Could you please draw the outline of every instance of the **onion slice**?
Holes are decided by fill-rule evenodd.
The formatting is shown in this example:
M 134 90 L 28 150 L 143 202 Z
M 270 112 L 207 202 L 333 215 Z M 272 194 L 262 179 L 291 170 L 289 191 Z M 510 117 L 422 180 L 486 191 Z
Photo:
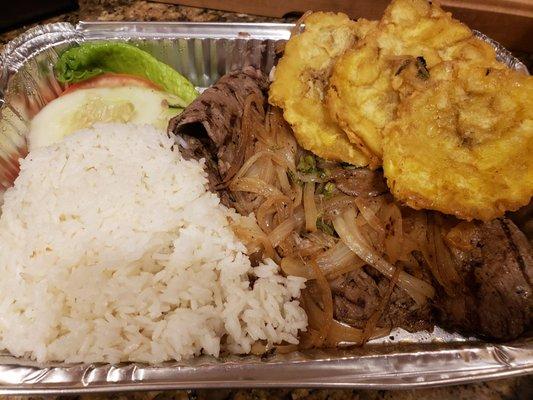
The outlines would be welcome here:
M 306 231 L 313 232 L 317 231 L 317 227 L 316 222 L 318 217 L 318 213 L 317 208 L 315 201 L 315 184 L 311 182 L 306 182 L 304 185 L 303 199 L 303 203 L 305 212 L 305 217 Z
M 281 166 L 295 171 L 295 167 L 288 163 L 287 160 L 282 157 L 271 150 L 267 149 L 265 150 L 259 151 L 253 155 L 242 165 L 240 169 L 234 177 L 233 179 L 235 180 L 243 177 L 253 164 L 257 162 L 260 158 L 265 157 L 269 158 L 277 164 Z
M 290 275 L 305 278 L 309 280 L 314 278 L 315 276 L 312 269 L 300 258 L 296 256 L 289 256 L 281 259 L 280 267 L 287 276 Z
M 353 327 L 335 320 L 333 320 L 329 331 L 325 343 L 327 347 L 336 347 L 340 344 L 345 343 L 351 343 L 359 345 L 363 343 L 364 335 L 363 331 L 361 329 Z
M 241 191 L 253 193 L 261 195 L 266 197 L 268 196 L 277 195 L 282 196 L 281 191 L 272 185 L 262 180 L 254 178 L 243 177 L 238 179 L 231 182 L 230 187 L 230 191 Z
M 380 232 L 383 233 L 385 232 L 385 227 L 381 220 L 378 217 L 373 209 L 372 209 L 370 204 L 366 201 L 360 198 L 356 197 L 354 201 L 361 214 L 363 217 L 371 227 Z
M 323 317 L 318 328 L 319 332 L 320 343 L 317 345 L 321 346 L 325 341 L 330 330 L 330 328 L 333 322 L 333 300 L 330 286 L 324 275 L 316 263 L 317 262 L 310 262 L 315 276 L 315 282 L 320 292 L 321 298 Z M 311 302 L 315 302 L 311 300 Z
M 316 258 L 317 263 L 327 277 L 331 278 L 350 271 L 360 268 L 365 265 L 365 262 L 346 246 L 343 241 L 339 241 L 337 244 L 320 255 Z
M 299 208 L 293 215 L 293 216 L 283 222 L 274 229 L 268 236 L 268 238 L 273 247 L 277 247 L 286 237 L 290 235 L 292 231 L 302 226 L 304 222 L 304 213 L 303 209 Z
M 364 261 L 375 268 L 390 279 L 394 276 L 395 267 L 382 258 L 377 252 L 373 251 L 363 238 L 360 233 L 355 223 L 356 215 L 353 209 L 349 208 L 340 215 L 334 217 L 333 222 L 336 231 L 345 244 Z M 425 303 L 427 299 L 434 297 L 434 288 L 427 283 L 402 271 L 398 278 L 398 286 L 404 290 L 417 304 L 421 305 Z

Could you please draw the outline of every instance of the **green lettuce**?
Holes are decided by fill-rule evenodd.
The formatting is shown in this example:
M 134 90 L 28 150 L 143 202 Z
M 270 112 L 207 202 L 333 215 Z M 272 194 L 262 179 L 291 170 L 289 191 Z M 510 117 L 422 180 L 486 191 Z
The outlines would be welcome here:
M 192 83 L 174 69 L 158 60 L 148 53 L 134 46 L 125 43 L 109 42 L 97 42 L 93 43 L 85 43 L 67 50 L 61 55 L 55 67 L 57 79 L 63 83 L 76 83 L 107 72 L 128 74 L 145 78 L 160 86 L 165 91 L 181 98 L 186 106 L 196 98 L 198 94 Z

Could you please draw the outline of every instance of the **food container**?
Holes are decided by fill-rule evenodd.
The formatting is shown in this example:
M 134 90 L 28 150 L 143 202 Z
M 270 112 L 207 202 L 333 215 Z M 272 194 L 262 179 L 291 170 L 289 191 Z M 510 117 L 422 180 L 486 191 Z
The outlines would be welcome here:
M 117 390 L 154 390 L 182 388 L 250 387 L 348 387 L 389 389 L 453 384 L 533 373 L 533 335 L 510 343 L 493 344 L 435 329 L 433 333 L 422 332 L 410 334 L 402 330 L 395 330 L 387 337 L 372 341 L 362 347 L 338 349 L 325 349 L 264 356 L 233 356 L 219 359 L 203 356 L 192 360 L 154 365 L 127 363 L 117 365 L 52 363 L 44 365 L 0 353 L 0 394 L 16 394 L 98 392 Z M 61 89 L 54 77 L 52 68 L 60 52 L 74 43 L 90 40 L 127 40 L 141 47 L 186 75 L 199 88 L 207 87 L 228 71 L 248 65 L 259 67 L 268 72 L 275 64 L 277 42 L 287 40 L 294 25 L 280 24 L 151 23 L 82 23 L 75 26 L 65 23 L 52 24 L 34 28 L 8 44 L 0 57 L 0 189 L 9 187 L 17 173 L 18 157 L 26 153 L 27 122 L 36 112 L 60 93 Z M 492 40 L 478 34 L 496 47 L 500 59 L 512 67 L 527 73 L 527 68 Z

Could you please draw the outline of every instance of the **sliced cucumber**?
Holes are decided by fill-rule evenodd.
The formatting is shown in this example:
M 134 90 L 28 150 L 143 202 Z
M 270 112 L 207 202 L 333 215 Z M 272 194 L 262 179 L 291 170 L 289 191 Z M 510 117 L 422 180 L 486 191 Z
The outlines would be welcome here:
M 165 131 L 170 118 L 180 113 L 182 109 L 171 106 L 177 102 L 174 96 L 163 92 L 148 88 L 132 86 L 120 87 L 80 89 L 57 98 L 44 107 L 32 120 L 29 138 L 29 144 L 30 150 L 52 144 L 62 140 L 66 136 L 80 129 L 87 128 L 98 122 L 128 122 L 140 124 L 149 124 Z

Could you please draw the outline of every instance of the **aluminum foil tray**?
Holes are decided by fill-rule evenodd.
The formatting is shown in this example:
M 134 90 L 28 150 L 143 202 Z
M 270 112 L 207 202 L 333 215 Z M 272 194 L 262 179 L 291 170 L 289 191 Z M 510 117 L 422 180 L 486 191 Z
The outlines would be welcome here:
M 96 364 L 39 364 L 0 352 L 0 394 L 41 394 L 184 388 L 253 387 L 322 387 L 403 388 L 461 383 L 533 373 L 533 334 L 511 343 L 492 344 L 448 333 L 437 328 L 432 333 L 422 332 L 411 334 L 401 330 L 394 331 L 388 337 L 372 341 L 363 347 L 310 351 L 264 357 L 249 356 L 218 359 L 203 356 L 189 361 L 151 365 L 132 363 L 114 365 Z M 76 26 L 61 23 L 35 27 L 6 45 L 0 57 L 0 192 L 9 186 L 18 172 L 18 157 L 26 153 L 26 133 L 29 119 L 46 104 L 58 96 L 61 89 L 53 74 L 53 67 L 61 51 L 76 43 L 92 40 L 116 40 L 132 42 L 183 73 L 199 88 L 206 88 L 231 69 L 252 65 L 269 72 L 275 62 L 277 42 L 287 40 L 294 25 L 282 24 L 154 23 L 81 23 Z M 482 34 L 477 34 L 496 48 L 499 58 L 513 68 L 528 73 L 526 68 L 506 50 Z

